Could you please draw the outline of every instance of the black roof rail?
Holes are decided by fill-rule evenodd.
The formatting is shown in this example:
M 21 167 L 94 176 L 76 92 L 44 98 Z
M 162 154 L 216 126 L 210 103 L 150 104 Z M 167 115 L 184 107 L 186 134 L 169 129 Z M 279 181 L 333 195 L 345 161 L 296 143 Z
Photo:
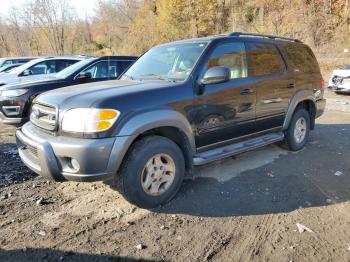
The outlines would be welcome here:
M 237 37 L 244 36 L 260 37 L 264 38 L 275 39 L 273 40 L 279 39 L 284 40 L 298 42 L 300 43 L 303 42 L 297 39 L 281 36 L 274 35 L 268 34 L 263 34 L 247 32 L 232 32 L 234 33 L 230 33 L 229 36 Z

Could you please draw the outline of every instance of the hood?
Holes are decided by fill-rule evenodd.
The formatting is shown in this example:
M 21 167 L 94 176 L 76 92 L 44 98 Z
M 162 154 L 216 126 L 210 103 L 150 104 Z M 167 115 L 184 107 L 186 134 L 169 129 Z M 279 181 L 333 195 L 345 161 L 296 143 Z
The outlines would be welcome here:
M 146 96 L 147 92 L 162 88 L 171 87 L 175 85 L 179 85 L 179 83 L 160 81 L 146 81 L 124 80 L 110 80 L 112 81 L 97 82 L 93 83 L 70 86 L 50 91 L 38 96 L 35 101 L 44 104 L 53 105 L 62 109 L 66 109 L 82 107 L 103 107 L 105 103 L 112 103 L 118 98 L 129 96 L 131 97 L 138 92 L 138 96 L 142 93 Z M 128 99 L 123 100 L 128 102 Z
M 27 81 L 13 82 L 9 84 L 1 86 L 0 87 L 0 91 L 4 90 L 21 89 L 28 89 L 36 85 L 41 85 L 65 81 L 52 76 L 44 79 L 32 80 L 34 79 L 27 79 Z
M 49 78 L 52 78 L 54 74 L 41 75 L 23 76 L 20 77 L 16 75 L 12 74 L 2 74 L 4 75 L 0 75 L 0 86 L 8 85 L 19 84 L 28 82 L 32 81 L 41 80 Z

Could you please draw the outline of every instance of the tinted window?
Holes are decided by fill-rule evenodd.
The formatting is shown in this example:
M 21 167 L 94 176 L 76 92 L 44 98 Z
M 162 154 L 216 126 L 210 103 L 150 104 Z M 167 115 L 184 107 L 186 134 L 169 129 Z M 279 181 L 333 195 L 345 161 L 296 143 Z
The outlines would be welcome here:
M 15 62 L 15 60 L 6 60 L 3 64 L 3 66 L 8 65 L 14 64 Z
M 228 44 L 224 44 L 217 47 L 212 54 L 208 61 L 207 67 L 208 69 L 212 67 L 219 66 L 224 66 L 230 69 L 231 75 L 231 79 L 247 77 L 247 70 L 245 52 L 245 47 L 243 43 L 232 43 Z
M 100 78 L 114 78 L 118 76 L 117 63 L 116 61 L 101 61 L 91 66 L 87 69 L 82 72 L 90 72 L 91 74 L 93 79 Z
M 281 73 L 285 71 L 285 65 L 283 60 L 277 48 L 273 44 L 257 43 L 247 43 L 248 64 L 249 72 L 249 76 L 260 76 Z
M 20 59 L 15 62 L 17 63 L 25 63 L 33 59 Z
M 55 61 L 49 60 L 51 61 L 44 61 L 37 64 L 29 68 L 29 71 L 30 69 L 32 75 L 46 74 L 55 73 L 56 71 L 56 66 Z
M 55 67 L 56 72 L 59 72 L 68 67 L 74 64 L 79 61 L 73 60 L 57 60 L 56 63 L 56 69 Z
M 119 61 L 118 64 L 119 68 L 118 73 L 121 74 L 129 68 L 129 66 L 135 61 Z
M 301 72 L 306 73 L 310 73 L 319 72 L 319 68 L 318 63 L 314 55 L 311 50 L 311 49 L 304 45 L 300 44 L 289 44 L 285 46 L 286 55 L 287 54 L 288 59 L 295 70 Z

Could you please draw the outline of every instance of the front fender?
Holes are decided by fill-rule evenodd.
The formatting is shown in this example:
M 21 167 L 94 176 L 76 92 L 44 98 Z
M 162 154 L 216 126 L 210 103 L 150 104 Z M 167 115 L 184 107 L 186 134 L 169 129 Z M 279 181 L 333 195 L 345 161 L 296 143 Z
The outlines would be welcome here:
M 314 105 L 315 107 L 315 102 L 316 100 L 314 94 L 312 90 L 304 89 L 295 93 L 291 99 L 287 110 L 286 117 L 285 117 L 282 130 L 287 130 L 291 121 L 292 117 L 297 106 L 300 102 L 305 101 L 311 101 Z
M 191 148 L 194 153 L 195 151 L 195 143 L 194 136 L 191 125 L 185 116 L 179 112 L 171 109 L 164 108 L 158 109 L 135 114 L 121 121 L 118 126 L 121 127 L 115 130 L 114 136 L 137 136 L 147 131 L 155 128 L 164 127 L 173 127 L 179 129 L 186 136 Z

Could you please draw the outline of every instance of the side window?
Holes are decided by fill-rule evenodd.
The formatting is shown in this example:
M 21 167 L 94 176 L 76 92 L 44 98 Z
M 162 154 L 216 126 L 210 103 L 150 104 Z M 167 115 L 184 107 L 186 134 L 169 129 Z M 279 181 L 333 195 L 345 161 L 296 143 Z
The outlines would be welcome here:
M 299 72 L 306 73 L 315 73 L 319 72 L 319 66 L 315 57 L 311 50 L 306 46 L 299 44 L 298 45 L 294 44 L 289 44 L 285 46 L 285 50 L 288 60 L 291 61 L 293 68 Z
M 56 71 L 56 66 L 55 61 L 43 61 L 29 68 L 29 71 L 30 69 L 32 75 L 46 74 L 55 73 Z
M 25 59 L 19 59 L 21 60 L 17 60 L 16 63 L 26 63 L 30 61 L 31 60 Z
M 119 75 L 125 72 L 133 62 L 134 61 L 119 61 L 118 64 L 118 75 Z
M 258 43 L 247 43 L 248 68 L 249 74 L 251 76 L 259 76 L 275 74 L 283 73 L 286 69 L 285 64 L 276 46 L 272 44 Z
M 92 76 L 92 79 L 103 78 L 113 78 L 117 77 L 118 74 L 117 69 L 117 62 L 115 61 L 101 61 L 91 66 L 82 72 L 90 72 Z
M 79 61 L 73 60 L 57 60 L 56 63 L 56 73 L 57 73 L 70 66 L 71 65 L 75 64 L 75 63 Z
M 6 60 L 3 64 L 2 66 L 9 65 L 13 64 L 14 62 L 14 60 Z
M 243 43 L 230 43 L 228 44 L 223 44 L 217 47 L 213 52 L 208 60 L 207 69 L 217 66 L 224 66 L 230 69 L 231 73 L 231 79 L 242 78 L 247 77 L 247 69 L 245 51 L 245 47 Z

